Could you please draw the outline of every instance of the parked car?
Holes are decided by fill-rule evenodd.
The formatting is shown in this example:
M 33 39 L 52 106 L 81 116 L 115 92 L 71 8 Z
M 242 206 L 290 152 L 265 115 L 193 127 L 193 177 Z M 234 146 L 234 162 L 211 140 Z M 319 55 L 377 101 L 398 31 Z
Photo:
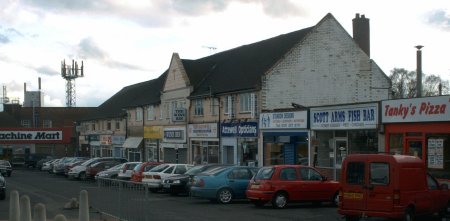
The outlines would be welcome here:
M 0 172 L 0 200 L 5 200 L 6 196 L 6 181 L 3 175 Z
M 124 164 L 123 164 L 119 173 L 117 177 L 118 179 L 125 180 L 130 180 L 133 170 L 137 165 L 141 163 L 142 162 L 128 162 Z
M 79 159 L 75 161 L 69 163 L 65 165 L 64 171 L 64 175 L 67 177 L 68 177 L 68 173 L 70 170 L 71 169 L 76 166 L 80 165 L 89 159 L 87 159 L 87 158 L 85 159 Z
M 155 167 L 161 164 L 160 162 L 143 162 L 137 165 L 136 165 L 132 172 L 131 177 L 131 181 L 136 182 L 142 182 L 143 174 L 143 172 L 146 172 Z
M 351 154 L 346 157 L 342 163 L 341 184 L 341 192 L 338 213 L 345 216 L 346 220 L 359 220 L 360 216 L 369 217 L 379 217 L 396 219 L 413 220 L 419 215 L 429 215 L 438 213 L 442 216 L 446 215 L 450 208 L 450 192 L 446 184 L 440 184 L 434 177 L 427 173 L 427 169 L 424 163 L 420 158 L 413 156 L 382 154 Z
M 11 165 L 9 161 L 4 160 L 0 160 L 0 174 L 4 175 L 2 176 L 6 176 L 10 177 L 12 173 L 12 169 L 13 170 Z
M 100 172 L 113 167 L 118 164 L 120 164 L 120 162 L 116 161 L 101 161 L 86 167 L 86 178 L 89 179 L 94 179 L 96 174 Z
M 298 202 L 302 201 L 318 203 L 319 202 L 330 202 L 337 206 L 339 195 L 339 182 L 329 180 L 312 167 L 300 165 L 273 165 L 260 168 L 257 174 L 249 182 L 246 193 L 248 199 L 257 206 L 262 206 L 269 202 L 270 202 L 274 208 L 284 208 L 291 202 Z
M 172 195 L 176 195 L 182 193 L 189 193 L 190 188 L 190 184 L 192 180 L 192 178 L 196 175 L 206 171 L 212 169 L 219 167 L 223 167 L 226 165 L 212 164 L 207 164 L 203 165 L 198 165 L 191 168 L 183 174 L 176 175 L 169 177 L 166 178 L 162 180 L 162 187 L 163 191 L 168 192 Z
M 187 164 L 162 164 L 160 165 L 155 167 L 148 171 L 143 173 L 144 178 L 143 176 L 142 183 L 144 183 L 148 187 L 151 192 L 156 192 L 162 189 L 162 180 L 171 176 L 173 176 L 184 173 L 192 167 L 193 167 L 193 165 Z
M 124 163 L 120 163 L 122 164 L 119 164 L 106 170 L 100 172 L 95 175 L 95 180 L 102 179 L 100 178 L 112 179 L 116 179 L 118 175 L 119 172 L 123 166 Z
M 25 158 L 23 157 L 13 157 L 10 161 L 11 165 L 14 167 L 24 167 L 25 165 Z
M 56 159 L 50 162 L 49 166 L 48 173 L 53 173 L 53 169 L 55 166 L 56 165 L 63 159 L 61 158 L 57 158 L 59 159 Z
M 221 167 L 207 171 L 198 175 L 194 176 L 190 192 L 191 196 L 196 197 L 204 198 L 226 204 L 231 202 L 235 199 L 246 199 L 246 190 L 250 179 L 255 175 L 258 170 L 256 167 L 242 166 L 229 166 L 227 167 Z
M 127 159 L 123 158 L 109 157 L 103 157 L 101 158 L 93 158 L 84 162 L 81 164 L 70 169 L 68 173 L 68 178 L 70 179 L 74 178 L 75 179 L 79 179 L 84 180 L 87 178 L 86 175 L 86 168 L 91 165 L 98 162 L 103 161 L 118 161 L 119 163 L 123 163 L 127 162 Z
M 49 156 L 45 157 L 47 158 L 43 158 L 38 161 L 37 160 L 36 167 L 38 170 L 42 170 L 43 164 L 52 160 L 53 160 L 53 158 Z
M 50 171 L 52 171 L 53 167 L 53 162 L 57 161 L 59 159 L 53 159 L 51 160 L 50 160 L 46 162 L 44 162 L 42 166 L 41 171 L 48 171 L 50 173 L 51 173 Z
M 62 157 L 58 162 L 53 164 L 52 173 L 55 174 L 59 175 L 64 174 L 65 165 L 73 161 L 74 160 L 76 160 L 76 158 L 72 157 Z

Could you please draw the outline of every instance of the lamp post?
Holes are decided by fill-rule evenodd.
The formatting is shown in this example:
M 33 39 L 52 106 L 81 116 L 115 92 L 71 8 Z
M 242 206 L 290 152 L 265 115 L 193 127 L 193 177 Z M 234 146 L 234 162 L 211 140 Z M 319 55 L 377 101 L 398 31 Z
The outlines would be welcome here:
M 421 48 L 423 48 L 423 46 L 422 45 L 418 45 L 414 47 L 417 49 L 417 68 L 416 72 L 417 76 L 417 86 L 416 88 L 417 92 L 417 96 L 415 97 L 422 97 L 422 53 Z

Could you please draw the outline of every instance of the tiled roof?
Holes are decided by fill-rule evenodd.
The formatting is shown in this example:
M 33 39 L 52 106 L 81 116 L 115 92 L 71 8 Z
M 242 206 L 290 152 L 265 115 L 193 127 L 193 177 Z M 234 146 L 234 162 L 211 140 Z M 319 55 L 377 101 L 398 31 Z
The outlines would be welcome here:
M 313 27 L 309 27 L 304 29 L 285 34 L 248 45 L 245 45 L 229 50 L 196 60 L 184 60 L 185 69 L 189 77 L 194 76 L 199 83 L 195 85 L 194 91 L 190 96 L 201 96 L 211 93 L 215 94 L 224 93 L 242 90 L 253 90 L 260 86 L 261 82 L 261 76 L 267 72 L 271 68 L 290 50 L 297 44 L 311 31 Z M 197 79 L 202 76 L 207 76 L 203 79 Z
M 123 88 L 103 103 L 98 107 L 96 112 L 90 115 L 83 120 L 101 119 L 110 118 L 123 117 L 125 113 L 123 109 L 125 108 L 134 107 L 151 104 L 156 104 L 160 103 L 160 93 L 167 74 L 167 70 L 159 77 L 155 79 L 127 86 Z

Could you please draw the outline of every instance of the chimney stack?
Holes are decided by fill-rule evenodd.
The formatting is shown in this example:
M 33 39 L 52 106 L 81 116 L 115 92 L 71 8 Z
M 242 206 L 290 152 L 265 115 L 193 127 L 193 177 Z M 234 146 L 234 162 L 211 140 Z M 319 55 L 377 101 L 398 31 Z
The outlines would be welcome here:
M 369 19 L 364 16 L 366 15 L 360 15 L 358 12 L 353 20 L 352 19 L 353 25 L 353 37 L 356 42 L 363 51 L 370 57 L 370 30 Z

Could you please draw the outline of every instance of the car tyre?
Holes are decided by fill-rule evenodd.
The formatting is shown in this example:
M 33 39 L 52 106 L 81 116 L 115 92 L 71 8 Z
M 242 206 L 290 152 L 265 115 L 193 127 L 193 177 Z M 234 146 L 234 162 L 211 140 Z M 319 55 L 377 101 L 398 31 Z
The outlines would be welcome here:
M 274 208 L 278 209 L 285 208 L 286 206 L 288 201 L 288 197 L 286 193 L 280 192 L 279 192 L 273 197 L 272 202 L 273 209 Z
M 404 219 L 402 220 L 407 221 L 413 221 L 414 219 L 414 209 L 411 207 L 409 207 L 405 209 Z
M 336 192 L 333 197 L 331 202 L 333 206 L 338 206 L 339 204 L 339 194 L 340 193 Z
M 231 202 L 233 198 L 233 194 L 230 188 L 224 188 L 219 190 L 216 197 L 218 202 L 222 203 L 223 204 L 227 204 Z

